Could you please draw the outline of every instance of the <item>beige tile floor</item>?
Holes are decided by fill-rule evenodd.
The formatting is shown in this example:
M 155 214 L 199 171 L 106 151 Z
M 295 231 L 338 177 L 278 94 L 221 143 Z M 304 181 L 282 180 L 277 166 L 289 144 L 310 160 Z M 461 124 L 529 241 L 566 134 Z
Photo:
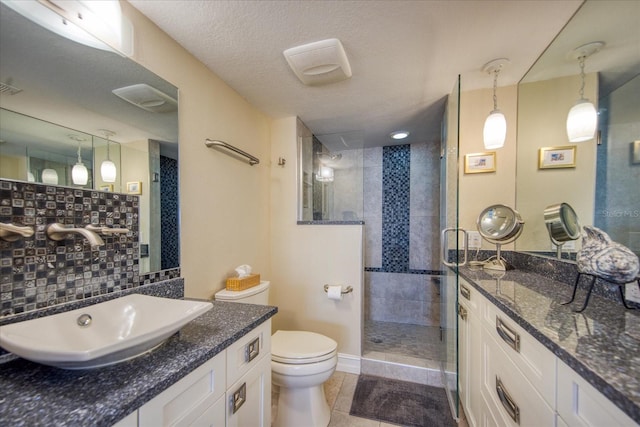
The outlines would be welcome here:
M 384 422 L 357 417 L 349 415 L 349 414 L 359 375 L 336 371 L 328 381 L 324 385 L 326 397 L 331 410 L 331 418 L 329 427 L 390 427 L 397 425 Z M 274 386 L 272 396 L 272 418 L 275 418 L 277 410 L 277 400 L 278 392 Z M 461 411 L 460 427 L 468 427 L 464 415 L 463 411 Z

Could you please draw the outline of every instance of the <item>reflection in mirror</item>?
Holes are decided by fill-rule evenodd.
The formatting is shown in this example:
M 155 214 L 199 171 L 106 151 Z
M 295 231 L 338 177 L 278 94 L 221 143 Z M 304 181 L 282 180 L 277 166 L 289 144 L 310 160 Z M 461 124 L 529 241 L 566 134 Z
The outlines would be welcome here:
M 549 206 L 544 210 L 544 219 L 551 241 L 557 248 L 557 258 L 562 259 L 562 248 L 565 243 L 576 240 L 580 237 L 580 228 L 577 215 L 571 206 L 566 203 L 562 203 Z
M 339 135 L 329 135 L 300 137 L 298 142 L 299 164 L 299 221 L 363 221 L 363 148 L 348 149 L 349 146 L 361 146 L 361 142 L 348 145 L 347 141 L 353 141 L 354 135 L 341 134 Z
M 145 98 L 137 105 L 114 95 L 114 90 L 144 83 L 158 90 L 173 100 L 177 99 L 177 88 L 128 58 L 73 42 L 31 22 L 5 5 L 0 3 L 0 80 L 4 88 L 0 97 L 1 116 L 0 125 L 0 177 L 23 181 L 42 181 L 43 172 L 48 181 L 55 171 L 59 185 L 135 194 L 140 197 L 140 274 L 179 266 L 178 207 L 178 125 L 177 102 L 168 102 L 155 112 L 143 107 L 158 104 Z M 104 180 L 100 168 L 108 156 L 116 165 L 116 181 L 111 183 Z M 73 182 L 73 167 L 82 162 L 89 174 L 86 185 Z
M 640 254 L 640 181 L 640 165 L 634 163 L 630 147 L 633 141 L 639 139 L 638 130 L 640 126 L 640 57 L 637 53 L 640 45 L 640 34 L 637 30 L 637 18 L 640 14 L 640 2 L 587 0 L 519 83 L 518 96 L 518 115 L 516 207 L 528 224 L 515 246 L 517 250 L 555 256 L 558 248 L 549 240 L 544 217 L 545 207 L 565 203 L 570 204 L 583 225 L 593 225 L 606 231 L 613 239 Z M 598 130 L 595 138 L 582 142 L 572 143 L 568 141 L 566 126 L 567 113 L 580 96 L 581 84 L 580 70 L 572 54 L 576 48 L 596 41 L 604 43 L 604 47 L 589 57 L 585 69 L 584 97 L 596 103 L 598 110 Z M 570 145 L 575 146 L 575 164 L 566 167 L 538 168 L 538 159 L 542 147 L 565 147 Z M 566 242 L 563 247 L 567 251 L 574 252 L 580 249 L 580 240 Z

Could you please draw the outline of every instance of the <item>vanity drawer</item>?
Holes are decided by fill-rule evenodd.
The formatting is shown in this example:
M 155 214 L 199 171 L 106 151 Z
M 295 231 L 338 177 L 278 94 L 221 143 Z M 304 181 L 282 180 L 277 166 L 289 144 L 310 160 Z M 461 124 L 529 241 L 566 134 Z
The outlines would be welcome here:
M 555 407 L 556 395 L 556 356 L 549 350 L 493 304 L 487 301 L 482 308 L 482 322 L 485 330 L 510 359 L 545 399 L 550 406 Z
M 227 349 L 227 384 L 233 384 L 267 354 L 270 359 L 271 320 L 268 320 L 257 327 L 248 334 L 238 340 Z
M 520 371 L 494 338 L 490 334 L 488 330 L 482 330 L 482 345 L 481 394 L 491 414 L 497 425 L 506 426 L 554 426 L 556 416 L 553 405 L 549 405 L 536 389 Z
M 634 426 L 638 425 L 622 411 L 561 360 L 558 365 L 558 403 L 557 410 L 560 417 L 572 426 Z
M 469 310 L 477 312 L 480 310 L 481 303 L 484 298 L 477 289 L 464 279 L 460 277 L 459 282 L 459 293 L 458 297 L 460 302 Z
M 209 413 L 212 406 L 220 398 L 224 396 L 226 386 L 225 377 L 225 352 L 222 352 L 196 369 L 166 390 L 141 407 L 138 412 L 138 423 L 139 427 L 147 426 L 151 427 L 164 426 L 187 426 L 191 425 L 204 414 Z

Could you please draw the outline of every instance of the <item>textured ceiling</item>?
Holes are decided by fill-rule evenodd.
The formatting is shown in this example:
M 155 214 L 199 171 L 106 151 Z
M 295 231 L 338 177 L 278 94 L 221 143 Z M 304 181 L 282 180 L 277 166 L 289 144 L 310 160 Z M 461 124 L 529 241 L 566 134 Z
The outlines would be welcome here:
M 507 57 L 512 63 L 500 74 L 499 85 L 510 85 L 518 82 L 581 4 L 582 0 L 530 1 L 435 1 L 239 1 L 129 0 L 132 4 L 200 60 L 258 109 L 275 118 L 297 115 L 318 135 L 350 132 L 363 136 L 363 146 L 391 145 L 387 134 L 401 128 L 412 132 L 409 142 L 437 141 L 440 136 L 440 126 L 445 96 L 451 92 L 457 75 L 462 75 L 462 91 L 492 87 L 492 78 L 481 71 L 482 65 L 496 58 Z M 328 38 L 339 38 L 344 45 L 354 75 L 349 80 L 318 87 L 304 86 L 289 68 L 281 52 L 287 48 Z

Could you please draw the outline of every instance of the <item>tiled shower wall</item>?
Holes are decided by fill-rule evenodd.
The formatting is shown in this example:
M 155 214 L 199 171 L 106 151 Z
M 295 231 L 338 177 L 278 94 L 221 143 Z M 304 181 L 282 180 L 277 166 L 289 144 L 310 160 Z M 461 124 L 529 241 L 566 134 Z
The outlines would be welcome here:
M 12 315 L 67 302 L 122 290 L 144 284 L 179 276 L 179 270 L 139 275 L 138 220 L 138 196 L 31 183 L 0 180 L 0 222 L 33 227 L 35 232 L 34 236 L 10 242 L 0 239 L 0 316 Z M 54 222 L 81 227 L 90 224 L 120 228 L 128 228 L 131 232 L 125 235 L 101 236 L 106 244 L 93 249 L 81 235 L 72 234 L 62 241 L 52 241 L 46 234 L 46 225 Z
M 435 276 L 439 275 L 439 184 L 440 173 L 439 144 L 416 144 L 370 148 L 364 150 L 364 190 L 365 250 L 365 319 L 433 326 L 439 325 L 439 280 Z

